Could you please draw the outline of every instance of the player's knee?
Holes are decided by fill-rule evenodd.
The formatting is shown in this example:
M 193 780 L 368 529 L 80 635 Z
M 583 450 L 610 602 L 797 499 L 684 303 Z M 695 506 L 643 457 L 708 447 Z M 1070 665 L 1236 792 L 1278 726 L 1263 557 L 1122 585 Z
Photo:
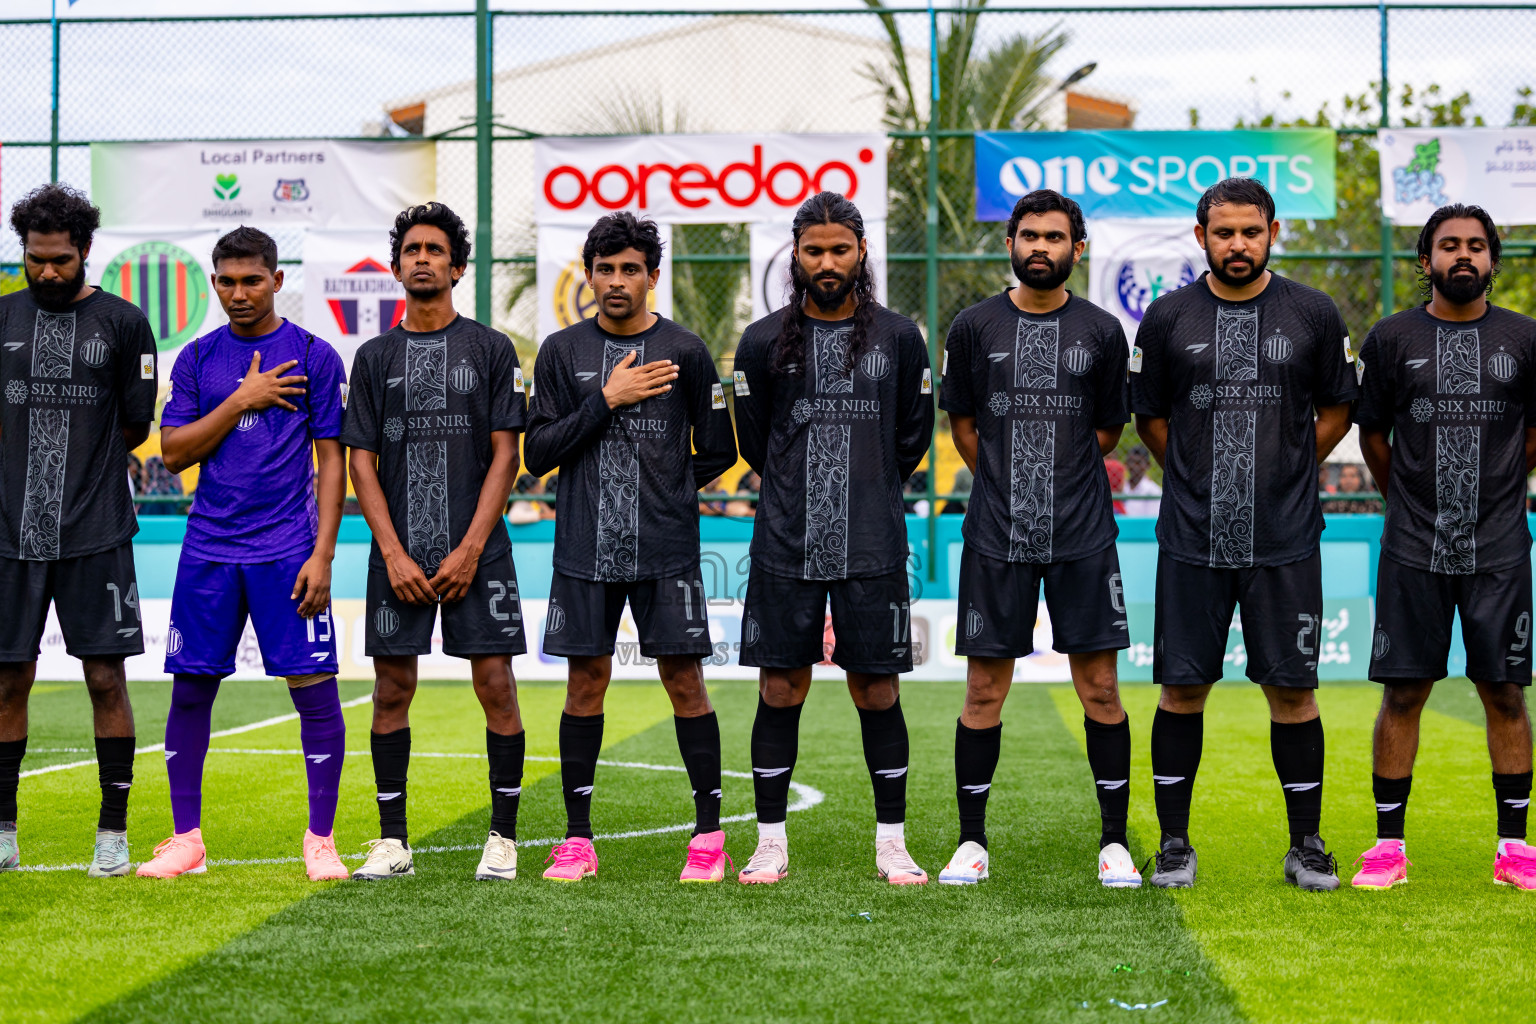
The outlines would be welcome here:
M 1516 684 L 1509 683 L 1498 685 L 1484 685 L 1479 687 L 1483 691 L 1485 708 L 1488 715 L 1509 722 L 1519 722 L 1527 716 L 1527 710 L 1523 689 Z
M 1413 716 L 1418 714 L 1426 703 L 1430 693 L 1430 687 L 1419 683 L 1396 685 L 1390 684 L 1384 685 L 1382 706 L 1384 711 L 1395 716 Z
M 327 672 L 320 672 L 301 675 L 292 675 L 285 677 L 290 690 L 308 687 L 334 678 L 335 673 Z

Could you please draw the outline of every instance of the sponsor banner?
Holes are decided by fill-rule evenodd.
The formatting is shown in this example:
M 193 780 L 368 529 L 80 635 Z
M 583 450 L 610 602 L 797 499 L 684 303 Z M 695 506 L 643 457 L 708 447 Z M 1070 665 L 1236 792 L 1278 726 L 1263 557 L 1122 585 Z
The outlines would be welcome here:
M 1106 219 L 1091 220 L 1088 225 L 1089 245 L 1089 300 L 1118 316 L 1129 341 L 1134 342 L 1136 332 L 1148 306 L 1155 298 L 1194 282 L 1207 267 L 1205 253 L 1194 240 L 1192 219 Z
M 405 292 L 389 268 L 390 254 L 387 234 L 378 229 L 366 232 L 313 230 L 306 233 L 303 250 L 304 288 L 303 327 L 328 342 L 339 352 L 349 372 L 358 346 L 398 324 L 405 314 Z
M 755 321 L 784 306 L 788 292 L 793 245 L 790 219 L 773 222 L 754 222 L 749 226 L 750 277 L 752 292 L 752 319 Z M 886 221 L 872 221 L 866 217 L 865 224 L 868 257 L 875 282 L 876 297 L 883 305 L 886 301 L 887 268 L 886 264 L 887 242 Z
M 188 342 L 228 322 L 211 285 L 211 252 L 220 232 L 206 229 L 190 231 L 142 232 L 99 230 L 94 236 L 87 266 L 88 277 L 97 287 L 136 304 L 147 316 L 160 353 L 161 385 L 167 384 L 176 353 Z
M 550 334 L 596 315 L 596 297 L 587 283 L 581 254 L 590 226 L 553 223 L 540 223 L 537 229 L 537 249 L 538 337 L 540 344 Z M 649 294 L 647 305 L 650 310 L 668 318 L 672 317 L 671 248 L 671 226 L 661 222 L 658 226 L 663 244 L 663 258 L 656 286 Z
M 976 199 L 978 221 L 1006 221 L 1018 197 L 1038 188 L 1052 188 L 1078 201 L 1087 217 L 1189 217 L 1201 194 L 1214 183 L 1231 176 L 1253 177 L 1263 182 L 1274 196 L 1280 218 L 1332 219 L 1335 215 L 1335 133 L 1328 129 L 1233 131 L 982 132 L 975 135 Z
M 655 135 L 594 138 L 549 137 L 534 140 L 536 221 L 589 224 L 602 215 L 623 209 L 670 223 L 734 223 L 787 220 L 804 199 L 822 190 L 836 191 L 855 201 L 866 221 L 886 220 L 886 138 L 879 134 L 767 134 L 727 135 Z
M 1297 642 L 1316 650 L 1321 679 L 1365 679 L 1371 651 L 1372 611 L 1369 598 L 1326 600 L 1323 618 L 1312 630 L 1298 634 Z M 955 601 L 944 599 L 913 600 L 910 617 L 916 665 L 912 680 L 964 680 L 966 660 L 953 654 L 959 621 Z M 705 664 L 706 677 L 716 679 L 757 679 L 758 669 L 739 666 L 742 626 L 741 603 L 733 598 L 710 599 L 709 629 L 716 653 Z M 372 679 L 372 661 L 363 654 L 365 602 L 359 598 L 333 601 L 330 621 L 316 619 L 317 630 L 335 629 L 343 679 Z M 140 600 L 146 653 L 127 660 L 128 679 L 169 679 L 164 667 L 171 601 L 167 598 Z M 531 653 L 514 658 L 513 671 L 518 679 L 564 680 L 567 661 L 541 653 L 548 603 L 544 600 L 523 600 L 521 610 Z M 1023 682 L 1065 682 L 1071 680 L 1067 655 L 1052 650 L 1053 631 L 1044 601 L 1040 602 L 1034 629 L 1035 653 L 1016 662 L 1014 679 Z M 1152 603 L 1128 603 L 1133 645 L 1119 656 L 1120 679 L 1128 681 L 1151 681 L 1154 610 Z M 614 679 L 655 680 L 655 663 L 640 656 L 637 630 L 627 607 L 619 627 L 613 670 Z M 82 680 L 80 662 L 67 656 L 54 612 L 49 611 L 37 673 L 39 679 Z M 423 679 L 469 679 L 469 662 L 443 653 L 440 621 L 432 639 L 433 652 L 420 658 L 420 672 Z M 255 634 L 248 624 L 238 647 L 235 679 L 265 679 Z M 1224 679 L 1243 680 L 1247 664 L 1239 616 L 1230 625 Z M 816 677 L 841 678 L 842 671 L 825 661 L 815 668 Z M 1465 670 L 1460 641 L 1453 643 L 1453 675 Z M 834 639 L 829 616 L 824 625 L 824 648 L 830 652 Z
M 436 144 L 429 142 L 274 141 L 215 143 L 192 142 L 92 143 L 92 199 L 101 209 L 103 227 L 187 228 L 205 226 L 228 229 L 239 225 L 385 229 L 402 208 L 430 199 L 436 192 Z
M 1472 128 L 1392 129 L 1378 134 L 1383 212 L 1397 225 L 1421 226 L 1437 207 L 1457 202 L 1482 206 L 1498 224 L 1536 224 L 1536 127 Z

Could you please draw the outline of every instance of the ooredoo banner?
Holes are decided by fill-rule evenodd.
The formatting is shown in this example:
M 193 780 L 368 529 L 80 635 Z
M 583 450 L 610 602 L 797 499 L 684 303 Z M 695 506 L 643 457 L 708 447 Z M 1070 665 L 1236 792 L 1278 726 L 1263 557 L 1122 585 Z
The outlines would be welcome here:
M 1175 217 L 1192 215 L 1199 197 L 1208 187 L 1228 177 L 1253 177 L 1264 183 L 1276 200 L 1278 217 L 1331 220 L 1335 215 L 1335 133 L 1327 128 L 1302 130 L 982 132 L 974 136 L 977 220 L 1006 221 L 1019 197 L 1037 188 L 1051 188 L 1078 201 L 1087 217 Z
M 243 224 L 255 226 L 302 226 L 386 230 L 400 209 L 431 199 L 436 190 L 436 150 L 433 142 L 273 141 L 226 143 L 175 142 L 91 144 L 92 198 L 101 210 L 103 227 L 186 228 L 206 226 L 227 229 Z
M 841 193 L 857 203 L 866 222 L 886 220 L 886 138 L 877 134 L 781 134 L 697 135 L 680 134 L 587 138 L 543 138 L 535 141 L 536 219 L 540 224 L 556 222 L 589 224 L 605 214 L 624 209 L 669 223 L 735 223 L 788 220 L 803 200 L 824 189 Z
M 1193 238 L 1193 219 L 1104 219 L 1091 220 L 1088 225 L 1089 300 L 1119 317 L 1128 340 L 1133 342 L 1148 305 L 1161 295 L 1193 283 L 1206 268 L 1205 254 Z
M 1536 127 L 1513 128 L 1471 128 L 1393 129 L 1379 133 L 1382 209 L 1394 224 L 1420 226 L 1440 206 L 1455 203 L 1475 204 L 1484 208 L 1498 224 L 1536 224 Z
M 538 339 L 540 344 L 551 334 L 596 314 L 596 298 L 586 282 L 582 251 L 589 228 L 562 224 L 539 224 L 537 236 Z M 670 224 L 658 224 L 663 245 L 663 257 L 656 287 L 649 293 L 648 307 L 651 311 L 670 318 L 672 314 L 671 249 Z

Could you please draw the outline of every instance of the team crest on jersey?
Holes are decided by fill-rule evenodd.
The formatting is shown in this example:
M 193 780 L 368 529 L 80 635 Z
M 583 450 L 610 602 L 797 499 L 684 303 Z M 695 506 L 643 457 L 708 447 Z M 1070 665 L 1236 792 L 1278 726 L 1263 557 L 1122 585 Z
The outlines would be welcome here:
M 1293 345 L 1290 339 L 1277 331 L 1263 342 L 1263 350 L 1266 360 L 1273 363 L 1281 363 L 1287 361 L 1293 353 Z
M 475 389 L 478 383 L 478 376 L 474 369 L 466 362 L 462 362 L 453 368 L 449 375 L 449 383 L 456 392 L 462 394 L 469 394 Z
M 1092 353 L 1084 346 L 1077 344 L 1066 350 L 1061 357 L 1062 364 L 1069 372 L 1076 376 L 1082 376 L 1091 368 L 1093 361 Z
M 390 637 L 398 630 L 400 623 L 398 614 L 392 609 L 386 606 L 382 606 L 375 611 L 374 621 L 375 631 L 379 637 Z
M 99 367 L 105 364 L 109 355 L 109 347 L 106 341 L 98 335 L 94 335 L 82 343 L 79 349 L 80 358 L 88 365 L 92 367 Z
M 884 379 L 890 372 L 890 360 L 884 353 L 876 349 L 865 354 L 861 361 L 860 366 L 865 375 L 872 380 L 878 381 Z
M 1506 383 L 1513 379 L 1517 371 L 1517 364 L 1513 356 L 1501 349 L 1489 357 L 1487 367 L 1490 374 L 1500 381 Z
M 241 415 L 236 428 L 241 431 L 248 431 L 254 428 L 259 420 L 259 413 L 254 411 L 247 411 Z

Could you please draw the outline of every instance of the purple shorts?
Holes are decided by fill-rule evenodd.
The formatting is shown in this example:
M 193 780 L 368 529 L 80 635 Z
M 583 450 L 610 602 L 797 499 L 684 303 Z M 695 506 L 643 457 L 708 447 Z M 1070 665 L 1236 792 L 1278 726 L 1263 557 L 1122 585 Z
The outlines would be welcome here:
M 296 577 L 308 556 L 300 555 L 267 563 L 239 564 L 207 561 L 183 552 L 180 559 L 173 597 L 165 672 L 225 677 L 235 671 L 237 650 L 248 618 L 252 621 L 267 675 L 277 677 L 338 671 L 337 645 L 330 607 L 311 620 L 298 615 L 299 600 L 290 597 Z

